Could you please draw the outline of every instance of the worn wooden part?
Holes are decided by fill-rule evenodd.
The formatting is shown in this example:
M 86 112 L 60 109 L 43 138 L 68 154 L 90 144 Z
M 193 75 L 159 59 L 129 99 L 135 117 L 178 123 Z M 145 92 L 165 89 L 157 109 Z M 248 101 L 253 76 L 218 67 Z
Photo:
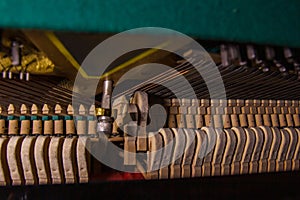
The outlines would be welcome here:
M 281 142 L 277 157 L 276 162 L 276 170 L 277 172 L 282 171 L 284 171 L 284 161 L 286 157 L 290 143 L 290 137 L 286 130 L 282 129 L 280 130 L 281 136 Z
M 78 172 L 76 160 L 76 150 L 77 138 L 75 137 L 68 137 L 64 139 L 62 150 L 63 169 L 64 171 L 65 183 L 69 184 L 70 183 L 77 183 L 77 172 Z
M 49 135 L 53 134 L 54 129 L 53 120 L 44 120 L 44 135 Z M 50 109 L 48 105 L 46 104 L 44 104 L 42 108 L 42 114 L 45 115 L 50 115 Z
M 79 183 L 87 183 L 89 180 L 90 163 L 90 159 L 88 157 L 88 152 L 86 151 L 86 147 L 90 145 L 90 141 L 89 137 L 83 136 L 79 136 L 78 139 L 76 149 L 76 154 L 78 170 Z
M 213 126 L 212 121 L 213 123 L 212 119 L 212 115 L 210 114 L 206 114 L 205 116 L 204 114 L 204 119 L 205 123 L 204 123 L 206 127 Z
M 217 114 L 213 114 L 215 115 L 212 115 L 213 125 L 215 128 L 223 128 L 223 126 L 222 115 Z
M 12 185 L 19 185 L 24 184 L 24 176 L 22 168 L 22 163 L 20 155 L 21 155 L 21 146 L 23 141 L 23 137 L 19 136 L 12 136 L 8 142 L 7 147 L 7 161 L 10 172 L 11 179 L 12 181 Z
M 173 133 L 170 129 L 166 128 L 163 128 L 159 130 L 159 132 L 162 136 L 163 140 L 163 153 L 161 163 L 161 168 L 159 172 L 159 175 L 160 179 L 168 179 L 169 177 L 169 167 L 168 167 L 171 162 L 174 146 L 174 137 Z
M 224 114 L 223 116 L 222 114 L 223 127 L 226 129 L 231 128 L 231 122 L 230 115 L 228 114 Z
M 273 138 L 270 150 L 270 154 L 268 160 L 268 172 L 272 172 L 276 171 L 276 161 L 278 154 L 279 149 L 281 144 L 281 135 L 280 130 L 276 127 L 272 127 L 270 128 L 272 132 Z
M 260 114 L 256 114 L 254 115 L 256 126 L 263 126 L 263 122 L 262 115 Z
M 7 161 L 7 155 L 6 150 L 7 152 L 7 146 L 9 139 L 10 138 L 0 137 L 0 171 L 0 186 L 6 186 L 11 184 L 10 173 L 9 174 L 9 169 Z
M 180 105 L 178 108 L 178 114 L 183 114 L 184 115 L 188 113 L 188 107 L 184 105 Z
M 179 114 L 178 109 L 178 107 L 176 106 L 170 106 L 169 109 L 169 114 L 174 115 L 175 115 Z
M 231 107 L 236 106 L 236 100 L 234 99 L 227 99 L 227 105 Z
M 248 127 L 247 119 L 247 115 L 245 113 L 241 113 L 240 115 L 239 113 L 239 118 L 240 126 L 243 127 Z
M 137 135 L 138 133 L 137 141 L 136 146 L 137 144 L 137 151 L 146 151 L 148 150 L 147 139 L 146 127 L 140 126 L 138 127 L 138 131 Z
M 159 176 L 159 170 L 161 165 L 162 155 L 163 140 L 161 135 L 157 132 L 150 132 L 149 135 L 148 139 L 149 145 L 148 143 L 149 149 L 147 157 L 147 172 L 153 174 L 157 174 L 158 178 Z
M 196 129 L 194 128 L 196 128 L 195 124 L 194 115 L 188 114 L 186 116 L 185 114 L 186 122 L 186 128 Z
M 136 165 L 136 137 L 126 136 L 124 138 L 124 165 Z
M 93 116 L 93 119 L 89 119 L 88 122 L 88 134 L 91 135 L 96 135 L 97 133 L 97 125 L 96 110 L 95 106 L 94 104 L 90 106 L 89 110 L 89 114 L 92 118 Z M 112 131 L 113 133 L 117 133 L 117 130 L 116 132 Z
M 295 128 L 295 130 L 297 134 L 298 138 L 297 143 L 295 150 L 294 156 L 292 160 L 292 169 L 293 171 L 298 170 L 300 169 L 300 132 L 299 128 Z
M 147 151 L 147 137 L 146 130 L 149 105 L 148 102 L 148 94 L 142 91 L 136 91 L 133 96 L 130 102 L 130 103 L 135 104 L 137 105 L 139 112 L 139 118 L 138 122 L 139 128 L 137 140 L 137 151 Z
M 258 162 L 260 158 L 264 141 L 264 135 L 262 131 L 262 130 L 257 127 L 253 127 L 250 129 L 254 132 L 255 136 L 255 141 L 256 141 L 254 146 L 251 158 L 249 165 L 249 172 L 250 174 L 254 173 L 258 173 Z
M 8 135 L 18 135 L 19 131 L 19 127 L 18 120 L 16 119 L 11 119 L 13 120 L 8 120 Z
M 35 135 L 41 135 L 43 133 L 43 129 L 42 120 L 38 119 L 39 120 L 33 120 L 32 123 L 32 134 Z
M 284 128 L 288 133 L 290 137 L 290 141 L 288 149 L 285 160 L 284 161 L 284 171 L 290 171 L 292 168 L 292 160 L 293 160 L 297 145 L 299 139 L 297 134 L 294 128 L 291 128 L 287 127 L 289 128 Z
M 91 135 L 96 135 L 97 133 L 96 126 L 97 128 L 97 120 L 88 120 L 88 134 Z
M 203 115 L 197 114 L 199 115 L 195 115 L 195 121 L 196 129 L 199 129 L 203 127 L 204 126 L 204 122 Z
M 34 150 L 34 155 L 35 163 L 37 171 L 38 177 L 38 183 L 41 185 L 45 184 L 49 184 L 51 181 L 51 176 L 49 162 L 49 157 L 48 152 L 50 140 L 50 137 L 48 136 L 38 136 L 35 143 Z
M 180 178 L 181 176 L 181 166 L 180 168 L 182 161 L 186 143 L 186 137 L 184 133 L 183 129 L 178 129 L 172 128 L 172 130 L 174 134 L 175 142 L 172 160 L 170 168 L 170 178 Z
M 62 148 L 64 140 L 64 138 L 62 137 L 55 137 L 57 136 L 51 137 L 51 138 L 49 146 L 49 162 L 51 174 L 52 184 L 60 184 L 64 183 L 63 163 L 62 158 Z
M 77 134 L 81 136 L 86 135 L 87 133 L 87 121 L 84 119 L 80 120 L 77 120 L 77 127 L 76 125 L 77 130 Z
M 87 114 L 87 110 L 84 105 L 80 104 L 79 106 L 78 113 L 80 117 L 81 117 L 83 118 L 79 118 L 76 123 L 77 134 L 81 136 L 86 135 L 87 135 L 87 122 L 85 118 Z
M 197 107 L 197 113 L 200 115 L 204 115 L 208 114 L 207 111 L 207 107 L 199 106 L 201 107 Z
M 64 133 L 64 120 L 59 118 L 60 119 L 55 119 L 54 122 L 54 134 L 59 135 L 65 134 Z M 54 110 L 55 115 L 62 116 L 66 114 L 65 110 L 63 110 L 61 106 L 59 105 L 61 104 L 56 104 Z
M 192 167 L 192 172 L 191 176 L 194 177 L 200 177 L 201 175 L 201 170 L 203 163 L 204 158 L 206 155 L 206 150 L 208 141 L 208 137 L 206 133 L 202 130 L 195 130 L 196 136 L 196 146 L 193 161 L 192 159 L 191 169 Z
M 192 115 L 196 115 L 197 113 L 197 106 L 189 106 L 188 109 L 188 114 Z
M 286 114 L 285 115 L 285 116 L 288 128 L 289 127 L 294 127 L 294 123 L 292 114 L 288 113 Z
M 135 165 L 137 164 L 136 159 L 136 151 L 137 153 L 136 144 L 136 139 L 137 127 L 137 123 L 132 121 L 124 126 L 124 165 Z
M 216 128 L 215 130 L 216 134 L 216 142 L 214 150 L 214 153 L 212 159 L 212 164 L 211 162 L 212 167 L 212 171 L 211 175 L 214 176 L 220 176 L 221 174 L 221 165 L 224 152 L 226 144 L 226 133 L 221 129 Z
M 185 121 L 185 115 L 181 114 L 177 114 L 179 115 L 176 115 L 177 127 L 178 128 L 185 128 L 186 126 L 186 121 L 185 123 L 186 119 Z
M 168 127 L 171 128 L 176 128 L 177 126 L 176 119 L 176 115 L 170 114 L 168 116 Z
M 5 119 L 0 119 L 0 135 L 2 135 L 6 133 L 6 126 Z
M 253 114 L 247 114 L 247 118 L 248 126 L 251 127 L 255 127 L 256 126 L 255 119 Z
M 265 114 L 265 107 L 261 106 L 257 107 L 257 113 L 263 115 L 261 114 Z
M 24 177 L 25 179 L 25 184 L 28 185 L 37 184 L 38 176 L 37 177 L 37 172 L 35 164 L 34 155 L 34 149 L 35 145 L 36 137 L 32 136 L 26 136 L 23 141 L 22 143 L 21 150 L 21 159 Z
M 214 149 L 216 144 L 216 140 L 217 134 L 213 128 L 207 127 L 202 127 L 201 130 L 205 132 L 207 136 L 208 140 L 207 142 L 207 146 L 204 159 L 203 161 L 202 170 L 202 176 L 210 176 L 211 174 L 212 169 L 212 165 L 211 163 L 213 159 Z
M 264 142 L 263 144 L 261 153 L 259 163 L 259 167 L 258 169 L 259 173 L 263 173 L 267 172 L 268 168 L 268 160 L 272 143 L 273 137 L 273 136 L 272 132 L 270 128 L 265 126 L 260 126 L 259 128 L 261 129 L 264 135 Z
M 126 98 L 125 96 L 120 96 L 120 97 L 114 100 L 112 104 L 112 117 L 116 120 L 114 120 L 112 133 L 116 134 L 117 132 L 118 134 L 118 129 L 123 127 L 126 124 L 125 119 L 128 115 L 129 113 L 128 111 L 129 103 Z M 134 105 L 136 109 L 137 109 L 135 105 Z M 132 103 L 131 105 L 133 105 Z
M 264 126 L 272 127 L 272 123 L 270 118 L 270 114 L 263 114 L 263 122 Z
M 54 134 L 59 135 L 65 134 L 64 133 L 64 120 L 62 119 L 57 119 L 59 120 L 54 120 Z
M 30 124 L 31 124 L 30 120 L 26 120 L 28 119 L 24 120 L 21 120 L 20 133 L 20 135 L 29 135 L 30 133 Z
M 191 166 L 194 154 L 195 144 L 196 146 L 195 135 L 195 131 L 191 129 L 184 129 L 184 131 L 186 138 L 186 143 L 183 156 L 182 162 L 181 164 L 182 168 L 181 175 L 182 178 L 187 178 L 191 177 Z
M 29 119 L 23 119 L 22 121 L 21 119 L 20 131 L 20 135 L 29 135 L 30 133 L 30 125 L 31 123 Z M 25 104 L 22 104 L 20 108 L 20 114 L 23 115 L 28 116 L 29 114 L 29 110 Z
M 245 148 L 246 140 L 246 134 L 243 128 L 239 127 L 233 127 L 231 128 L 235 134 L 236 138 L 237 139 L 235 152 L 232 159 L 231 170 L 231 175 L 235 175 L 240 174 L 241 166 L 241 162 L 243 154 Z
M 65 120 L 66 128 L 66 135 L 74 135 L 76 133 L 75 128 L 75 124 L 73 119 L 69 120 Z
M 237 144 L 237 139 L 234 132 L 230 129 L 224 129 L 224 133 L 226 134 L 226 144 L 223 155 L 221 166 L 221 175 L 230 175 L 230 164 L 232 163 L 233 159 L 233 158 Z
M 232 127 L 239 127 L 240 126 L 239 123 L 239 118 L 237 114 L 231 114 L 230 116 Z
M 286 127 L 287 126 L 287 122 L 285 116 L 285 114 L 280 114 L 278 115 L 279 121 L 280 128 L 281 127 Z
M 241 165 L 240 174 L 248 174 L 249 172 L 249 163 L 250 163 L 253 151 L 256 141 L 255 133 L 249 128 L 244 128 L 244 129 L 246 136 L 246 141 L 244 151 L 241 160 Z
M 245 106 L 245 101 L 242 99 L 236 99 L 236 104 L 238 107 L 242 107 Z
M 250 106 L 249 110 L 250 108 L 250 114 L 254 114 L 252 115 L 258 114 L 257 106 Z
M 300 121 L 299 114 L 294 114 L 292 115 L 294 124 L 295 127 L 299 127 L 300 125 Z
M 53 131 L 54 125 L 53 124 L 53 120 L 45 120 L 44 123 L 44 135 L 52 135 L 54 130 Z

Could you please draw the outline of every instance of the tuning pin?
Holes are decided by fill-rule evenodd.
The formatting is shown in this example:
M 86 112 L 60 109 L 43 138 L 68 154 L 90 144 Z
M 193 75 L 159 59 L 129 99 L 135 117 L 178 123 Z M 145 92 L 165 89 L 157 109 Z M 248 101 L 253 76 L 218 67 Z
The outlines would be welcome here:
M 74 110 L 72 105 L 70 103 L 67 108 L 67 114 L 70 115 L 74 115 Z
M 267 46 L 265 49 L 265 51 L 266 59 L 270 61 L 274 61 L 273 60 L 275 56 L 275 52 L 274 48 L 270 47 Z
M 284 48 L 283 52 L 284 50 L 284 56 L 286 59 L 288 63 L 292 63 L 293 61 L 293 53 L 291 49 L 289 48 Z
M 239 63 L 239 65 L 242 66 L 247 66 L 248 62 L 247 64 L 247 55 L 246 48 L 244 46 L 240 46 L 238 47 L 239 53 L 238 57 Z
M 229 52 L 227 46 L 222 44 L 220 47 L 221 60 L 223 68 L 224 67 L 228 67 L 231 63 L 230 64 Z
M 45 115 L 50 114 L 50 110 L 47 104 L 44 104 L 42 110 L 42 114 L 47 114 Z
M 11 79 L 12 79 L 12 72 L 10 70 L 8 73 L 8 78 Z
M 30 77 L 30 73 L 28 72 L 26 72 L 26 81 L 29 81 Z
M 24 115 L 28 114 L 28 109 L 26 105 L 24 104 L 22 104 L 20 108 L 20 113 Z
M 84 105 L 80 104 L 79 109 L 79 115 L 86 115 L 86 107 L 85 109 Z
M 7 76 L 7 71 L 3 71 L 2 74 L 2 78 L 4 78 L 4 80 Z
M 36 104 L 32 104 L 31 110 L 31 114 L 34 115 L 38 114 L 39 110 Z
M 11 49 L 12 63 L 13 66 L 16 66 L 21 64 L 21 46 L 19 42 L 17 41 L 12 41 L 11 45 Z
M 19 75 L 20 80 L 23 80 L 24 78 L 24 73 L 22 72 L 20 72 Z
M 248 45 L 246 46 L 247 52 L 247 56 L 249 60 L 255 60 L 256 58 L 256 51 L 253 45 Z
M 13 104 L 9 104 L 7 111 L 8 114 L 15 114 L 15 106 Z

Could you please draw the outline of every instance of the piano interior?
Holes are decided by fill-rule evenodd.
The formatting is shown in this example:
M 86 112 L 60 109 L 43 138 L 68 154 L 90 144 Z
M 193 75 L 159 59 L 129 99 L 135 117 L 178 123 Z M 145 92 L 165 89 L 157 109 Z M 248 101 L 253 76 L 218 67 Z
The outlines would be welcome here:
M 189 43 L 176 44 L 173 53 L 167 49 L 175 43 L 170 43 L 159 34 L 149 34 L 163 42 L 155 47 L 144 47 L 131 50 L 116 56 L 115 52 L 127 43 L 108 47 L 102 55 L 94 52 L 98 45 L 114 37 L 116 33 L 104 32 L 84 32 L 56 30 L 15 28 L 1 28 L 0 71 L 0 183 L 4 198 L 29 198 L 42 197 L 44 192 L 57 191 L 48 196 L 62 198 L 65 190 L 71 193 L 72 198 L 86 198 L 80 192 L 95 194 L 102 187 L 104 193 L 121 199 L 123 191 L 130 196 L 143 196 L 146 192 L 151 197 L 157 197 L 161 193 L 168 192 L 188 197 L 198 194 L 214 198 L 228 194 L 247 198 L 246 194 L 253 195 L 251 191 L 271 193 L 280 197 L 297 198 L 296 187 L 299 182 L 300 154 L 300 45 L 290 43 L 253 41 L 198 37 L 194 35 L 189 35 L 191 39 L 203 48 L 199 49 Z M 120 36 L 124 41 L 129 40 L 132 45 L 138 45 L 145 35 L 131 33 Z M 96 74 L 87 66 L 91 63 L 97 63 L 98 67 L 103 69 L 103 73 Z M 103 67 L 103 57 L 112 55 L 116 58 L 108 65 Z M 289 192 L 274 189 L 280 186 Z M 122 193 L 113 194 L 113 189 Z M 299 36 L 299 25 L 296 29 Z M 186 185 L 186 190 L 180 189 Z

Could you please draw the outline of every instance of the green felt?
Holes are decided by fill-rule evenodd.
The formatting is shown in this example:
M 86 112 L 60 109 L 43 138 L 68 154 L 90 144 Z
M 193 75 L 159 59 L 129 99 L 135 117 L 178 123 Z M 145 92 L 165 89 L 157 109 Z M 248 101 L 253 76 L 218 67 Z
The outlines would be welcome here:
M 0 26 L 4 27 L 25 28 L 31 28 L 85 32 L 109 32 L 114 33 L 138 27 L 152 26 L 170 28 L 201 39 L 229 40 L 282 45 L 300 47 L 300 1 L 296 0 L 273 0 L 269 1 L 255 0 L 159 0 L 128 0 L 124 1 L 118 0 L 21 0 L 2 0 L 0 3 Z

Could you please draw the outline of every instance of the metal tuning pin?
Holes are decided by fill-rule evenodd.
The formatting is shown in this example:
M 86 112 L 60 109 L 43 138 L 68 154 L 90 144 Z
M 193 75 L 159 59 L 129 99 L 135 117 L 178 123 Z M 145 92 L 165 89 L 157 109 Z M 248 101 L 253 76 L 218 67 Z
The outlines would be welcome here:
M 239 64 L 241 67 L 246 67 L 248 65 L 247 58 L 247 52 L 245 46 L 240 45 L 236 48 L 238 48 L 238 54 L 239 52 L 238 56 Z
M 227 45 L 222 44 L 220 47 L 221 60 L 222 64 L 222 65 L 224 68 L 229 66 L 231 64 L 230 61 L 229 52 L 227 46 Z
M 2 73 L 2 78 L 5 78 L 3 79 L 7 78 L 7 71 L 5 69 Z
M 251 61 L 256 59 L 256 53 L 255 49 L 253 45 L 248 45 L 246 46 L 247 52 L 247 56 L 250 61 L 251 59 Z
M 29 81 L 30 77 L 30 73 L 28 72 L 26 72 L 25 75 L 25 80 L 28 81 Z
M 19 74 L 19 79 L 22 80 L 24 79 L 24 72 L 21 71 Z
M 97 130 L 98 133 L 103 133 L 108 136 L 112 133 L 113 118 L 111 116 L 111 99 L 113 82 L 110 80 L 105 80 L 103 84 L 103 93 L 102 97 L 101 108 L 97 108 L 96 110 L 96 114 L 98 119 Z
M 282 74 L 284 76 L 288 75 L 287 69 L 286 66 L 285 66 L 283 61 L 285 60 L 283 54 L 282 49 L 276 48 L 275 51 L 275 57 L 274 61 L 273 61 L 275 65 Z
M 11 45 L 11 49 L 12 63 L 13 66 L 21 65 L 21 46 L 19 42 L 17 41 L 12 41 Z

